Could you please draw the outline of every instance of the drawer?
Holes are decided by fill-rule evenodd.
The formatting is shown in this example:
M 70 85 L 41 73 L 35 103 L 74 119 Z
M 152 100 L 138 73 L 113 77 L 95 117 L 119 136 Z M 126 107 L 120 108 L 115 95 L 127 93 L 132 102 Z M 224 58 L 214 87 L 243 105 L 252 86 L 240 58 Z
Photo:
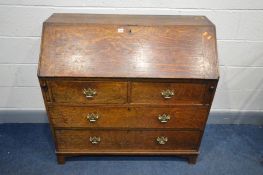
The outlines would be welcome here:
M 146 104 L 200 104 L 204 103 L 204 95 L 206 88 L 206 84 L 202 83 L 162 83 L 134 82 L 132 83 L 131 94 L 131 103 Z
M 119 103 L 126 103 L 127 99 L 127 83 L 125 82 L 107 82 L 85 81 L 49 81 L 47 86 L 51 88 L 53 102 L 58 103 L 81 104 L 93 104 L 106 103 L 110 104 Z
M 136 151 L 140 151 L 152 150 L 161 151 L 162 149 L 166 151 L 171 150 L 193 150 L 197 149 L 199 141 L 201 134 L 197 131 L 162 131 L 154 130 L 156 131 L 128 130 L 56 130 L 55 133 L 57 140 L 57 145 L 58 151 L 69 151 L 73 152 L 98 151 Z
M 203 107 L 192 107 L 172 108 L 154 107 L 156 108 L 136 107 L 129 108 L 125 107 L 114 107 L 116 108 L 108 107 L 71 107 L 55 106 L 49 108 L 50 117 L 54 127 L 77 127 L 100 128 L 185 128 L 202 129 L 206 120 L 208 109 Z

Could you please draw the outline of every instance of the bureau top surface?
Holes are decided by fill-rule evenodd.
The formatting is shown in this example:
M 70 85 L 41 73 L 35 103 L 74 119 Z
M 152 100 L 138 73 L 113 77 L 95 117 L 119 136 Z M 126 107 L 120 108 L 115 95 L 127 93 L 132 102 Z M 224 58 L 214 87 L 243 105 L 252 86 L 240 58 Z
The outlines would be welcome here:
M 215 28 L 213 24 L 205 17 L 201 16 L 174 16 L 132 15 L 95 15 L 73 14 L 54 14 L 44 22 L 43 28 L 39 66 L 38 73 L 38 77 L 86 77 L 127 78 L 177 78 L 208 79 L 219 79 L 218 68 Z
M 145 26 L 158 25 L 205 25 L 203 26 L 210 25 L 214 25 L 204 16 L 194 16 L 172 15 L 125 15 L 103 14 L 85 14 L 55 13 L 46 20 L 46 23 L 61 24 L 105 24 L 128 25 L 141 25 Z

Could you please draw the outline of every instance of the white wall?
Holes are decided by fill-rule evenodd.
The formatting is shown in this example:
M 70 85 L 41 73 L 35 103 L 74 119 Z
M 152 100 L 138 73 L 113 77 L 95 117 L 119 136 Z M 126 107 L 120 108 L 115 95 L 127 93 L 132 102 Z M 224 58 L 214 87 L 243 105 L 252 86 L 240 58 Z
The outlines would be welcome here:
M 198 0 L 175 0 L 171 1 L 165 0 L 128 0 L 124 1 L 120 0 L 79 0 L 69 1 L 47 0 L 43 1 L 37 0 L 0 0 L 0 110 L 11 110 L 44 109 L 43 102 L 37 80 L 36 74 L 39 50 L 42 22 L 54 12 L 82 13 L 129 14 L 148 14 L 171 15 L 205 15 L 216 24 L 217 30 L 219 58 L 220 62 L 221 78 L 213 106 L 213 110 L 222 111 L 263 111 L 263 0 Z

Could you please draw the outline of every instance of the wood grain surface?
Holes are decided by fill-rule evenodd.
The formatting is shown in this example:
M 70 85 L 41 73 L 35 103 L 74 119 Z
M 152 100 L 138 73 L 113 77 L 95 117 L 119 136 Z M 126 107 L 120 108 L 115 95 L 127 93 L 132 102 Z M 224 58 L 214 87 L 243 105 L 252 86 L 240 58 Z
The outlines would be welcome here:
M 159 25 L 163 26 L 164 25 L 189 25 L 206 26 L 213 25 L 213 24 L 209 19 L 204 16 L 187 16 L 179 15 L 181 16 L 169 15 L 128 15 L 122 14 L 124 15 L 108 14 L 75 14 L 69 13 L 71 14 L 63 13 L 56 13 L 52 15 L 46 20 L 47 23 L 62 24 L 87 24 L 85 23 L 92 24 L 115 24 L 122 25 L 120 24 L 131 25 L 138 25 L 142 26 Z
M 55 106 L 49 108 L 51 121 L 54 127 L 74 127 L 79 128 L 77 127 L 94 128 L 92 129 L 101 128 L 112 128 L 116 129 L 123 128 L 128 128 L 132 129 L 141 128 L 160 128 L 164 129 L 168 128 L 187 129 L 195 129 L 202 130 L 204 126 L 206 120 L 207 114 L 207 107 L 176 107 L 174 108 L 160 107 L 110 107 L 105 106 L 103 107 L 93 106 L 85 107 Z M 171 116 L 167 123 L 163 123 L 158 119 L 159 115 L 165 114 Z M 87 116 L 91 114 L 96 114 L 100 117 L 94 122 L 90 122 L 87 117 Z
M 89 151 L 109 150 L 116 151 L 125 151 L 129 150 L 136 151 L 145 150 L 143 151 L 160 150 L 196 150 L 200 136 L 200 132 L 196 131 L 158 131 L 160 130 L 149 131 L 135 130 L 137 131 L 123 130 L 120 131 L 112 130 L 103 131 L 99 130 L 56 130 L 55 132 L 58 144 L 58 151 L 78 152 Z M 163 145 L 158 144 L 156 140 L 159 136 L 164 136 L 168 138 L 168 141 Z M 101 141 L 97 144 L 92 144 L 88 138 L 95 136 L 100 137 Z
M 127 101 L 127 82 L 106 82 L 84 81 L 49 81 L 48 83 L 52 93 L 53 102 L 62 103 L 80 104 L 109 103 L 107 104 L 116 103 L 126 103 Z M 86 98 L 85 94 L 83 92 L 84 89 L 87 89 L 90 88 L 96 91 L 96 95 L 92 98 Z
M 80 24 L 74 24 L 64 23 L 61 17 L 54 17 L 56 22 L 49 23 L 48 20 L 43 27 L 42 46 L 40 58 L 40 62 L 38 75 L 41 77 L 116 77 L 165 78 L 185 78 L 208 79 L 218 79 L 216 47 L 214 29 L 214 25 L 196 25 L 196 21 L 194 17 L 190 20 L 186 17 L 188 22 L 192 21 L 194 25 L 164 25 L 152 25 L 154 26 L 105 24 L 84 22 Z M 99 21 L 103 18 L 97 18 L 93 16 L 87 17 Z M 160 20 L 161 17 L 156 16 L 156 20 Z M 146 20 L 142 15 L 142 20 Z M 176 21 L 176 17 L 171 18 Z M 135 20 L 139 17 L 134 16 Z M 57 21 L 61 18 L 61 22 Z
M 154 82 L 150 83 L 134 82 L 131 85 L 131 103 L 148 104 L 146 103 L 157 104 L 203 104 L 204 102 L 204 96 L 206 85 L 205 83 L 199 83 L 201 84 L 195 83 L 160 83 Z M 166 90 L 170 90 L 174 92 L 174 96 L 173 96 L 169 99 L 165 99 L 161 94 L 161 92 Z
M 54 14 L 48 20 L 44 22 L 38 71 L 38 76 L 55 144 L 58 163 L 63 164 L 66 156 L 90 155 L 178 155 L 187 157 L 189 163 L 195 163 L 199 152 L 199 148 L 219 78 L 217 56 L 215 26 L 204 16 L 172 16 L 110 15 L 60 14 Z M 97 145 L 90 142 L 90 137 L 99 137 L 100 141 Z M 173 95 L 168 99 L 163 96 L 162 91 L 170 91 Z M 159 118 L 162 114 L 168 116 L 167 122 L 161 122 Z M 165 137 L 165 144 L 158 144 L 157 137 Z M 90 88 L 94 93 L 91 97 L 83 92 Z M 91 120 L 90 116 L 97 116 Z

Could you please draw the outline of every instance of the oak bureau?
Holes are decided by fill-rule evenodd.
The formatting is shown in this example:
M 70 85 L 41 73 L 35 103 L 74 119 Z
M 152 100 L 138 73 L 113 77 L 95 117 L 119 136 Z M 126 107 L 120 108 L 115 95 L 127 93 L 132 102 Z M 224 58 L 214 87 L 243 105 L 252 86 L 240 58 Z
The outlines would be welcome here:
M 38 76 L 55 144 L 58 163 L 65 164 L 65 157 L 83 155 L 175 155 L 187 158 L 189 163 L 195 163 L 199 152 L 199 148 L 219 78 L 216 42 L 215 26 L 204 16 L 158 16 L 126 15 L 98 15 L 76 14 L 54 14 L 44 22 L 41 45 L 41 50 L 38 71 Z

